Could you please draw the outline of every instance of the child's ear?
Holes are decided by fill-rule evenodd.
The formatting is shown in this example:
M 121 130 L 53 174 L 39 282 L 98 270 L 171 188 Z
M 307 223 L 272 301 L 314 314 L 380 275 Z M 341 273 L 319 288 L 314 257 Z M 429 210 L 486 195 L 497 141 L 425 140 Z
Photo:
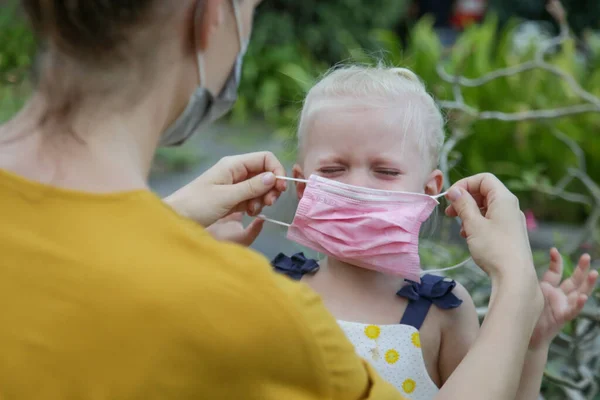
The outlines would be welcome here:
M 428 196 L 433 196 L 437 195 L 441 193 L 443 187 L 443 183 L 444 179 L 443 174 L 439 169 L 435 169 L 428 177 L 425 186 L 424 190 L 425 194 L 430 195 Z
M 306 179 L 303 172 L 302 168 L 299 164 L 295 164 L 292 171 L 293 175 L 293 178 L 298 179 Z M 304 191 L 306 187 L 306 183 L 300 182 L 295 182 L 298 199 L 299 200 L 303 197 Z

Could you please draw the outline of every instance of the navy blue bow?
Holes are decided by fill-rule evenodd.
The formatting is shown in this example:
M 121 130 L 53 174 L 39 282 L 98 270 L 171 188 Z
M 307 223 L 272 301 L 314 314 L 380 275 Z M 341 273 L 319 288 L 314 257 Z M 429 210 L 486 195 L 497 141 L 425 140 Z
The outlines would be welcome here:
M 412 281 L 407 280 L 408 284 L 398 291 L 397 295 L 406 298 L 411 301 L 416 301 L 420 299 L 425 299 L 430 301 L 438 307 L 442 309 L 450 309 L 459 307 L 463 302 L 451 292 L 457 284 L 454 280 L 448 281 L 444 277 L 426 274 L 422 277 L 420 284 Z
M 315 260 L 306 258 L 303 253 L 294 254 L 291 258 L 281 253 L 273 259 L 271 263 L 276 272 L 284 274 L 295 280 L 300 280 L 304 274 L 312 274 L 318 271 L 319 265 Z
M 462 303 L 462 300 L 455 296 L 452 291 L 456 285 L 456 281 L 447 281 L 444 277 L 431 275 L 427 274 L 422 277 L 420 284 L 412 281 L 406 280 L 409 284 L 405 286 L 397 292 L 397 295 L 408 299 L 409 303 L 400 323 L 420 329 L 431 305 L 434 304 L 441 309 L 451 309 L 459 307 Z

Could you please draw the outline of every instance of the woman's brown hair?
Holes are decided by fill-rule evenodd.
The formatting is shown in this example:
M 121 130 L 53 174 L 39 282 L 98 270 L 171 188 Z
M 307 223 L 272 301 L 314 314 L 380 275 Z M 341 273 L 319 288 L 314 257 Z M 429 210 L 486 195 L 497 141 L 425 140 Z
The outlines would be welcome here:
M 61 51 L 77 57 L 92 57 L 101 59 L 125 43 L 134 29 L 138 28 L 148 17 L 154 4 L 162 0 L 22 0 L 24 8 L 30 19 L 34 30 L 42 47 L 55 46 Z
M 21 0 L 38 40 L 39 48 L 34 74 L 38 91 L 50 99 L 42 123 L 49 119 L 65 122 L 76 108 L 81 106 L 84 100 L 124 92 L 124 88 L 129 88 L 133 91 L 144 87 L 143 82 L 151 79 L 161 41 L 165 35 L 161 35 L 162 29 L 176 7 L 181 7 L 181 0 Z M 132 103 L 132 99 L 123 99 L 123 104 Z M 138 94 L 127 93 L 128 97 Z

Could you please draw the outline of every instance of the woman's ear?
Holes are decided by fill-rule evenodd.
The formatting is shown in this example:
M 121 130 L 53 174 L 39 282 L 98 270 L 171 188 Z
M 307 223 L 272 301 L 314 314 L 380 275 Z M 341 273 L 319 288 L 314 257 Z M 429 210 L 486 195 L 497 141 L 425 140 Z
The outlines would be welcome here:
M 302 168 L 299 164 L 295 164 L 292 171 L 293 175 L 293 178 L 298 179 L 305 179 L 305 177 Z M 302 198 L 306 187 L 306 183 L 300 182 L 295 182 L 298 199 L 299 200 Z
M 225 11 L 223 5 L 223 0 L 203 0 L 196 3 L 193 22 L 195 39 L 196 47 L 197 45 L 196 51 L 203 51 L 207 49 L 211 37 L 214 33 L 224 21 L 224 15 Z
M 444 179 L 443 174 L 439 169 L 435 169 L 428 177 L 425 186 L 424 191 L 426 195 L 433 196 L 440 194 L 442 190 L 443 186 Z

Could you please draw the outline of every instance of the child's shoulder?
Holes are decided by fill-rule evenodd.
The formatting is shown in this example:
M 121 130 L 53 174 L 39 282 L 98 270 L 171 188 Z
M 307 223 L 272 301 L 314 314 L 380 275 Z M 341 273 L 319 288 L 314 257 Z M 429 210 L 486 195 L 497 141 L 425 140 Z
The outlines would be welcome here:
M 470 294 L 466 288 L 459 282 L 455 280 L 453 280 L 454 284 L 455 284 L 452 291 L 453 294 L 464 303 L 467 302 L 473 302 Z
M 476 308 L 473 300 L 468 290 L 463 285 L 456 281 L 453 281 L 452 295 L 460 302 L 460 307 L 455 307 L 445 310 L 439 314 L 438 318 L 441 318 L 441 326 L 443 330 L 447 332 L 452 331 L 461 331 L 464 329 L 470 329 L 479 323 Z
M 438 358 L 438 370 L 440 371 L 442 382 L 445 382 L 460 363 L 476 340 L 479 330 L 479 321 L 476 309 L 473 301 L 468 291 L 463 285 L 456 283 L 452 293 L 461 301 L 461 306 L 450 310 L 436 310 L 434 316 L 440 331 L 441 337 L 441 341 Z

